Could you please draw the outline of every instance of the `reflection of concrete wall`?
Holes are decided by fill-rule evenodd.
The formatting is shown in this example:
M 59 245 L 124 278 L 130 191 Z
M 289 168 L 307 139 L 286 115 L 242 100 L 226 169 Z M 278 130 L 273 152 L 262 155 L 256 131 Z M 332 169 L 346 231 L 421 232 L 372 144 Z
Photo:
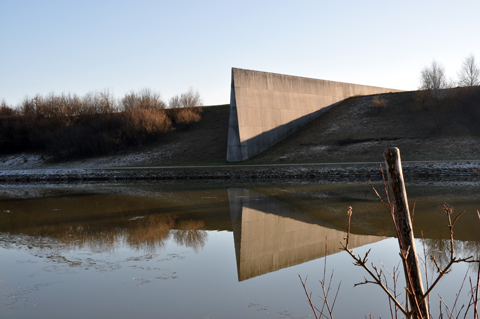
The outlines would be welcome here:
M 354 95 L 364 95 L 393 92 L 399 91 L 397 90 L 299 77 L 233 68 L 232 73 L 229 130 L 228 140 L 227 161 L 243 161 L 265 150 L 286 137 L 321 114 L 325 110 L 324 108 Z
M 325 248 L 328 255 L 339 252 L 340 244 L 346 236 L 345 232 L 330 228 L 321 225 L 322 221 L 277 200 L 250 190 L 232 188 L 228 190 L 234 235 L 237 264 L 238 280 L 240 281 L 325 256 Z M 383 239 L 386 237 L 357 235 L 351 234 L 351 248 L 375 242 Z

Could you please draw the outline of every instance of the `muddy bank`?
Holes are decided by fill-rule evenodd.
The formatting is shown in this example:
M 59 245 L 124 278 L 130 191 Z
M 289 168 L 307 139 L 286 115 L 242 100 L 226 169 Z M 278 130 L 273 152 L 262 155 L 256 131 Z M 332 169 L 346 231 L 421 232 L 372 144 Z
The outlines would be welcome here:
M 370 180 L 375 181 L 381 179 L 380 163 L 370 163 L 366 164 L 334 164 L 324 165 L 316 164 L 294 165 L 248 166 L 173 167 L 165 168 L 136 168 L 86 169 L 56 169 L 34 170 L 6 170 L 0 171 L 0 182 L 5 184 L 14 183 L 48 182 L 111 181 L 160 180 L 239 180 L 288 180 L 292 179 L 299 180 L 334 180 L 343 179 Z M 480 177 L 475 171 L 480 172 L 480 162 L 412 162 L 403 164 L 405 178 L 422 178 L 454 176 Z

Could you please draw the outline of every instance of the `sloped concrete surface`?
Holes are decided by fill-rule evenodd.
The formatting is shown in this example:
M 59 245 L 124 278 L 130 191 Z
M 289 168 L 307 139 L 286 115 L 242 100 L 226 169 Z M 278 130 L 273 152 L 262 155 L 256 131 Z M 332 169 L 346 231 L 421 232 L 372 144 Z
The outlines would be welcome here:
M 355 95 L 365 95 L 395 92 L 399 92 L 399 90 L 300 77 L 241 69 L 233 68 L 232 73 L 230 111 L 228 138 L 227 161 L 232 162 L 245 160 L 265 150 L 280 141 L 320 115 L 338 102 Z

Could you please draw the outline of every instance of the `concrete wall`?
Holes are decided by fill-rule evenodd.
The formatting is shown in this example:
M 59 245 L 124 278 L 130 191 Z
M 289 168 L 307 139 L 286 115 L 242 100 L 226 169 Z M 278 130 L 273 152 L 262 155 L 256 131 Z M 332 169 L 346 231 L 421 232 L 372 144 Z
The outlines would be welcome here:
M 367 95 L 400 91 L 398 90 L 314 79 L 233 68 L 232 73 L 230 111 L 228 138 L 227 161 L 232 162 L 245 160 L 265 150 L 294 132 L 324 112 L 327 107 L 354 95 Z
M 340 242 L 344 242 L 346 232 L 335 229 L 322 225 L 323 221 L 268 196 L 244 188 L 230 188 L 228 191 L 234 236 L 235 250 L 236 255 L 238 280 L 241 281 L 264 274 L 339 252 Z M 386 237 L 351 234 L 349 247 L 354 248 L 385 239 Z M 325 244 L 327 244 L 327 252 L 325 252 Z

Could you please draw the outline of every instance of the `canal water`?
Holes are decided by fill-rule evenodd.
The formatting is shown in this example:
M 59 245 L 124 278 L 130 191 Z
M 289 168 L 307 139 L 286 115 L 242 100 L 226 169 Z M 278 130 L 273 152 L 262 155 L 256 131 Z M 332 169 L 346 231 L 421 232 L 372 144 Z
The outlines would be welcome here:
M 0 318 L 314 318 L 299 278 L 308 278 L 307 289 L 312 292 L 312 300 L 320 309 L 322 305 L 320 280 L 331 281 L 329 300 L 332 305 L 340 284 L 333 312 L 336 318 L 363 318 L 370 313 L 376 317 L 388 318 L 392 315 L 388 300 L 377 286 L 370 284 L 353 287 L 368 275 L 364 270 L 353 265 L 351 257 L 339 248 L 346 235 L 348 205 L 353 207 L 350 245 L 356 254 L 364 255 L 370 249 L 369 260 L 383 270 L 393 290 L 393 282 L 389 274 L 399 267 L 398 246 L 389 213 L 378 200 L 370 184 L 362 182 L 334 183 L 246 184 L 238 185 L 197 183 L 181 184 L 176 183 L 99 185 L 85 184 L 37 186 L 11 186 L 0 188 Z M 435 253 L 438 264 L 446 265 L 449 233 L 446 216 L 438 207 L 446 202 L 454 207 L 456 213 L 466 210 L 455 226 L 455 254 L 460 257 L 478 256 L 480 244 L 480 222 L 476 212 L 480 207 L 480 179 L 467 180 L 418 181 L 406 184 L 410 205 L 415 207 L 414 221 L 417 249 Z M 454 271 L 445 276 L 431 295 L 431 307 L 435 318 L 439 316 L 440 296 L 451 308 L 465 278 L 457 308 L 469 301 L 469 279 L 476 281 L 478 266 L 463 263 L 454 265 Z M 401 274 L 396 286 L 400 301 L 405 302 L 404 285 Z M 430 261 L 426 267 L 430 284 L 435 268 Z M 375 182 L 376 189 L 383 194 L 383 185 Z

